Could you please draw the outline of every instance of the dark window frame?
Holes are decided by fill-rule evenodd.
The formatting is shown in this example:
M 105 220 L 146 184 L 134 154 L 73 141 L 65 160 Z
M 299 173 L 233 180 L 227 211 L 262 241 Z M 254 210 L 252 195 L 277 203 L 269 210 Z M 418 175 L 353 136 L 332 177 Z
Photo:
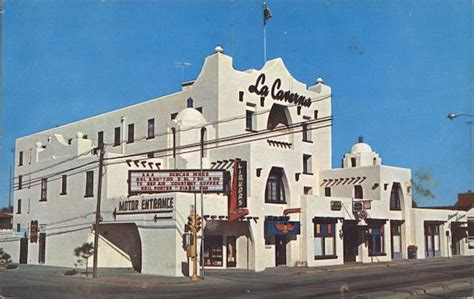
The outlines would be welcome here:
M 362 185 L 354 185 L 354 198 L 357 199 L 363 199 L 364 197 L 364 193 Z
M 67 176 L 65 173 L 63 176 L 62 174 L 61 181 L 61 191 L 60 195 L 66 195 L 67 193 Z
M 336 228 L 336 224 L 333 222 L 318 221 L 313 223 L 313 234 L 314 239 L 319 238 L 321 239 L 321 244 L 322 254 L 320 255 L 314 254 L 314 260 L 325 259 L 337 259 L 336 250 L 336 236 L 335 232 Z M 326 239 L 332 237 L 333 247 L 333 254 L 326 254 Z M 317 225 L 321 226 L 320 227 L 319 233 L 317 233 Z M 328 228 L 331 227 L 330 234 Z
M 402 210 L 401 205 L 400 191 L 401 193 L 402 191 L 400 183 L 395 182 L 392 184 L 392 188 L 390 194 L 390 210 L 396 211 L 400 211 Z
M 23 177 L 24 176 L 20 175 L 18 177 L 18 190 L 22 190 L 23 188 Z
M 42 202 L 47 201 L 47 178 L 42 178 L 41 180 L 41 184 L 40 201 Z
M 98 142 L 97 140 L 97 145 L 99 148 L 103 146 L 104 144 L 104 133 L 103 131 L 99 131 L 97 136 Z
M 325 187 L 324 190 L 325 193 L 325 197 L 331 197 L 331 187 Z
M 312 155 L 307 154 L 303 154 L 303 174 L 312 175 L 313 175 L 312 170 Z
M 265 203 L 278 204 L 286 204 L 286 197 L 284 184 L 283 179 L 284 174 L 282 168 L 272 168 L 272 169 L 267 179 L 265 193 Z
M 368 242 L 368 248 L 369 256 L 386 256 L 385 247 L 385 243 L 384 245 L 385 240 L 384 225 L 382 225 L 375 227 L 376 226 L 369 227 L 369 230 L 367 234 Z M 381 248 L 376 248 L 377 244 L 379 244 Z
M 308 128 L 308 124 L 303 124 L 302 127 L 302 141 L 305 142 L 309 143 L 313 143 L 311 136 L 310 131 Z
M 22 213 L 21 209 L 22 199 L 18 199 L 17 202 L 17 213 L 15 214 L 20 214 Z
M 134 123 L 130 123 L 129 125 L 128 123 L 128 134 L 127 143 L 134 143 L 135 139 L 134 128 Z
M 112 146 L 119 146 L 121 143 L 121 128 L 119 127 L 115 127 L 114 130 L 114 145 Z
M 89 198 L 94 196 L 94 171 L 87 171 L 86 174 L 85 194 L 84 196 L 85 198 Z
M 24 157 L 23 151 L 19 151 L 19 159 L 18 166 L 23 166 L 23 157 L 24 159 L 23 155 Z
M 253 122 L 254 112 L 250 110 L 246 110 L 246 131 L 254 131 Z
M 155 138 L 155 119 L 153 118 L 149 119 L 148 118 L 147 125 L 147 138 L 145 139 L 151 139 Z

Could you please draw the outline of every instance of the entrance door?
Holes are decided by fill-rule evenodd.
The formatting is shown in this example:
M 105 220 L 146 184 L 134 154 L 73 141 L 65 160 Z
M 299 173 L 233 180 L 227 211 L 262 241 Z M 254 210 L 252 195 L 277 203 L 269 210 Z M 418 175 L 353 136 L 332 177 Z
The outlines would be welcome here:
M 358 234 L 357 223 L 354 221 L 344 221 L 343 225 L 344 247 L 344 262 L 356 262 L 356 257 L 358 253 Z
M 44 233 L 40 233 L 39 238 L 39 254 L 38 261 L 40 264 L 44 264 L 45 263 L 45 259 L 46 241 L 46 234 Z
M 28 238 L 21 238 L 20 241 L 20 256 L 19 260 L 20 264 L 27 264 L 28 252 Z
M 282 265 L 286 265 L 286 236 L 282 235 L 277 235 L 275 236 L 276 254 L 276 266 Z
M 227 260 L 226 258 L 227 263 L 227 267 L 236 267 L 236 237 L 234 236 L 227 236 Z

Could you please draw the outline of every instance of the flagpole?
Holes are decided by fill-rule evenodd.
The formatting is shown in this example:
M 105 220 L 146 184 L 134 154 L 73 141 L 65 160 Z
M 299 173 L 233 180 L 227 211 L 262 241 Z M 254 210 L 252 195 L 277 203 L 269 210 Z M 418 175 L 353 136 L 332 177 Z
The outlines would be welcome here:
M 264 64 L 265 64 L 267 60 L 266 57 L 266 28 L 265 23 L 264 21 L 263 32 L 263 39 L 264 55 Z

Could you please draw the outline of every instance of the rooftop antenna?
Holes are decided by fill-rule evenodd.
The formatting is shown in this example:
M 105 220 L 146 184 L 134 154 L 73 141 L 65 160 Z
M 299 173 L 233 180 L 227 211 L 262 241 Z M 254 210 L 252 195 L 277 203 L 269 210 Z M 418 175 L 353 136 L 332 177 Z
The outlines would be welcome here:
M 175 64 L 177 68 L 181 68 L 181 82 L 184 82 L 184 72 L 185 68 L 190 67 L 192 64 L 188 62 L 176 62 Z

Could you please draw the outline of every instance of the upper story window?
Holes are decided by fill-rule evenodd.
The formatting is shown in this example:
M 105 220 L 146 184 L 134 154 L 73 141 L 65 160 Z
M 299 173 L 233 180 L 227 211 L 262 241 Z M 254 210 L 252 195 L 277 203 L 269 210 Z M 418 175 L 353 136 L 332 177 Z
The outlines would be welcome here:
M 401 203 L 400 196 L 402 191 L 400 183 L 394 182 L 396 183 L 393 183 L 390 195 L 390 210 L 401 210 Z
M 134 141 L 134 125 L 133 123 L 128 125 L 128 138 L 127 143 L 133 143 Z
M 327 197 L 331 197 L 331 187 L 325 187 L 324 192 L 325 192 L 325 196 Z
M 253 111 L 247 110 L 246 111 L 246 130 L 251 131 L 254 129 L 253 126 L 253 119 L 254 115 Z
M 265 203 L 286 203 L 285 192 L 283 181 L 283 168 L 273 167 L 269 175 L 266 186 L 265 195 Z
M 61 186 L 61 191 L 60 195 L 66 195 L 67 193 L 67 175 L 62 175 Z
M 153 119 L 148 119 L 147 132 L 147 139 L 150 139 L 155 137 L 155 120 Z
M 24 176 L 20 175 L 18 177 L 18 190 L 21 190 L 23 186 L 23 177 Z
M 356 167 L 356 158 L 352 157 L 350 160 L 351 162 L 351 167 Z
M 277 126 L 280 124 L 285 126 L 288 127 L 290 122 L 289 121 L 289 113 L 287 116 L 288 110 L 287 112 L 287 107 L 276 104 L 273 104 L 272 108 L 271 108 L 267 123 L 267 128 L 268 130 L 272 130 Z
M 191 97 L 187 99 L 187 108 L 193 108 L 193 100 Z
M 104 133 L 105 132 L 101 131 L 99 132 L 98 133 L 97 138 L 98 140 L 98 144 L 97 142 L 98 147 L 102 147 L 104 144 Z
M 306 174 L 312 174 L 312 156 L 307 154 L 303 154 L 303 173 Z
M 23 151 L 20 151 L 19 154 L 18 166 L 22 166 L 23 164 Z
M 116 146 L 120 145 L 121 141 L 120 143 L 121 136 L 120 127 L 116 127 L 114 130 L 114 146 Z
M 94 178 L 94 171 L 87 171 L 86 174 L 86 182 L 85 197 L 93 197 Z
M 47 178 L 42 178 L 41 181 L 41 188 L 40 201 L 47 201 Z
M 363 196 L 363 187 L 360 185 L 355 185 L 354 188 L 354 198 L 357 199 L 361 199 L 365 198 Z
M 21 204 L 22 200 L 20 199 L 18 199 L 17 204 L 17 214 L 21 214 Z
M 309 129 L 307 124 L 303 124 L 302 127 L 302 141 L 308 142 L 312 142 L 311 133 Z

